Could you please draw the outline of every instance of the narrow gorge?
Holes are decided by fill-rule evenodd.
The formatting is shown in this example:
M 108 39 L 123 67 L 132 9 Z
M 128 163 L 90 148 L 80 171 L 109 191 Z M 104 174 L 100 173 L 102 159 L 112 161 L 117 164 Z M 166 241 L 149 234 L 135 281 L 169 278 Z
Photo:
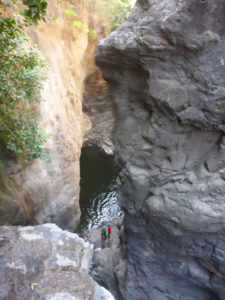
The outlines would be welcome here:
M 5 165 L 0 170 L 0 291 L 0 300 L 206 300 L 225 300 L 225 173 L 224 146 L 225 52 L 225 0 L 138 0 L 126 21 L 106 37 L 107 26 L 99 11 L 94 10 L 92 4 L 97 1 L 52 1 L 48 0 L 48 19 L 37 27 L 29 26 L 27 31 L 33 42 L 40 43 L 40 53 L 48 62 L 47 81 L 44 87 L 43 97 L 47 101 L 40 104 L 41 125 L 51 137 L 46 145 L 53 162 L 47 163 L 40 160 L 30 161 L 1 150 L 0 159 Z M 81 215 L 79 202 L 80 188 L 80 156 L 82 146 L 96 146 L 108 155 L 115 155 L 118 196 L 118 205 L 123 211 L 123 215 L 110 221 L 112 225 L 112 237 L 101 243 L 101 227 L 103 219 L 88 228 L 97 227 L 81 237 L 72 232 L 77 230 Z
M 80 156 L 85 134 L 89 132 L 92 126 L 90 120 L 84 110 L 82 101 L 86 79 L 92 76 L 97 72 L 104 85 L 101 73 L 95 65 L 94 56 L 98 39 L 106 36 L 106 24 L 101 13 L 95 10 L 92 1 L 62 1 L 48 1 L 47 16 L 38 26 L 28 26 L 26 31 L 31 40 L 30 44 L 38 46 L 40 55 L 46 60 L 46 79 L 42 96 L 45 101 L 40 102 L 39 111 L 41 127 L 51 136 L 46 145 L 47 152 L 53 160 L 49 163 L 39 159 L 33 160 L 24 159 L 24 155 L 16 155 L 7 150 L 1 144 L 0 161 L 3 165 L 0 170 L 0 246 L 0 300 L 17 300 L 27 299 L 56 300 L 93 299 L 98 300 L 114 299 L 110 293 L 95 282 L 88 273 L 94 251 L 93 245 L 66 230 L 73 232 L 77 228 L 80 221 L 80 207 L 79 203 L 80 185 Z M 0 13 L 11 6 L 11 1 L 0 2 Z M 4 13 L 0 17 L 0 21 L 4 20 Z M 106 88 L 102 88 L 103 99 Z M 24 227 L 17 225 L 34 225 Z M 44 1 L 36 1 L 36 4 Z

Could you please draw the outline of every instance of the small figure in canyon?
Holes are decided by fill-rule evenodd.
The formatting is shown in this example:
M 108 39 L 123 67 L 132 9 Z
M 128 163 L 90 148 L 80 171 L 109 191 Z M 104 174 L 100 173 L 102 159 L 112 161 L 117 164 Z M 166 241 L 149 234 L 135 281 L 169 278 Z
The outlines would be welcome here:
M 111 228 L 112 228 L 110 223 L 108 223 L 108 238 L 110 238 L 111 232 Z
M 118 216 L 122 216 L 123 215 L 123 211 L 121 209 L 118 214 Z
M 103 226 L 101 233 L 101 237 L 102 241 L 105 241 L 107 236 L 106 233 L 106 226 Z

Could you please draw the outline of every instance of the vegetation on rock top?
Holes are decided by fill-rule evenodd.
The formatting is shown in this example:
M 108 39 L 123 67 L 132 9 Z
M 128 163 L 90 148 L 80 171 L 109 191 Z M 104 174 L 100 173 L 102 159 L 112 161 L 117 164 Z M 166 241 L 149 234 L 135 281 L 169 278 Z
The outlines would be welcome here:
M 40 158 L 49 161 L 51 160 L 44 146 L 48 137 L 38 124 L 37 105 L 41 100 L 41 92 L 43 87 L 45 62 L 40 57 L 35 47 L 28 46 L 29 40 L 25 33 L 25 27 L 32 24 L 37 24 L 46 17 L 47 0 L 0 0 L 0 106 L 0 138 L 3 142 L 5 148 L 17 154 L 21 154 L 30 159 Z M 94 11 L 98 12 L 106 22 L 108 31 L 116 29 L 127 17 L 130 12 L 131 8 L 130 0 L 89 0 L 86 4 Z M 91 39 L 97 39 L 98 35 L 94 28 L 90 28 L 82 22 L 81 17 L 76 12 L 76 7 L 71 1 L 65 1 L 69 4 L 64 13 L 73 20 L 73 25 L 87 33 Z M 0 167 L 2 163 L 0 160 Z
M 85 3 L 87 7 L 93 11 L 96 11 L 101 18 L 105 21 L 106 27 L 108 33 L 116 29 L 126 20 L 130 13 L 132 8 L 131 4 L 131 0 L 90 0 Z M 89 37 L 94 40 L 97 39 L 98 35 L 95 29 L 88 26 L 84 24 L 80 15 L 76 11 L 76 6 L 73 1 L 64 0 L 65 3 L 67 3 L 67 9 L 65 9 L 65 14 L 73 20 L 73 25 L 87 33 L 88 33 Z M 63 0 L 58 0 L 61 2 Z
M 97 10 L 102 14 L 106 21 L 109 32 L 115 30 L 126 20 L 130 13 L 132 8 L 130 0 L 110 0 L 112 1 L 104 0 L 99 1 L 95 0 L 92 0 L 92 4 L 93 3 L 96 10 Z
M 37 105 L 41 100 L 41 91 L 43 87 L 44 77 L 44 68 L 45 64 L 34 47 L 28 47 L 28 38 L 24 32 L 24 28 L 31 24 L 37 24 L 39 20 L 43 20 L 46 12 L 47 5 L 47 1 L 43 0 L 20 0 L 0 1 L 0 100 L 0 138 L 4 143 L 5 147 L 17 154 L 24 154 L 26 158 L 31 159 L 40 158 L 48 161 L 51 160 L 44 147 L 45 142 L 48 137 L 38 124 Z

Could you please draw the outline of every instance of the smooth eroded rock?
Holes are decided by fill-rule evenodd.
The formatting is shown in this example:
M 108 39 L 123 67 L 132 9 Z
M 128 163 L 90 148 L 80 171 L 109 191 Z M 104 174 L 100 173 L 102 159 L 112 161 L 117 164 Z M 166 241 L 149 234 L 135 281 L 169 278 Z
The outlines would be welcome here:
M 114 105 L 116 118 L 114 133 L 116 159 L 120 169 L 120 201 L 125 211 L 125 230 L 127 241 L 127 266 L 122 293 L 123 299 L 130 300 L 182 300 L 186 299 L 197 300 L 225 300 L 225 277 L 223 256 L 225 220 L 224 216 L 225 206 L 224 198 L 225 186 L 224 138 L 225 56 L 225 0 L 214 1 L 192 0 L 188 1 L 176 0 L 139 0 L 127 21 L 107 38 L 99 43 L 96 59 L 103 72 L 105 78 L 108 82 Z
M 62 230 L 54 224 L 47 224 L 34 227 L 12 227 L 0 226 L 0 299 L 5 300 L 21 300 L 21 299 L 34 300 L 114 300 L 113 296 L 106 290 L 96 284 L 90 276 L 88 272 L 93 253 L 93 245 L 79 238 L 78 235 Z

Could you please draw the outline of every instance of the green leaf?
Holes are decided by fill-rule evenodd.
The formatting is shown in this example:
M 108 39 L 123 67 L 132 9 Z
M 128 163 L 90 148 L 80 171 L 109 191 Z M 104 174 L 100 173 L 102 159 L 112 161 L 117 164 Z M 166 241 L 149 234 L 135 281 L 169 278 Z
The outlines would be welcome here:
M 82 22 L 78 20 L 74 20 L 73 23 L 74 26 L 80 28 L 82 26 Z
M 52 20 L 53 18 L 53 21 L 57 22 L 56 21 L 58 20 L 58 16 L 53 16 Z
M 76 16 L 76 12 L 74 10 L 70 9 L 66 9 L 65 12 L 66 15 L 70 17 Z
M 90 31 L 88 27 L 84 27 L 84 32 L 87 33 Z
M 98 35 L 97 36 L 97 32 L 93 29 L 92 29 L 90 30 L 89 31 L 89 37 L 94 40 L 96 40 Z

